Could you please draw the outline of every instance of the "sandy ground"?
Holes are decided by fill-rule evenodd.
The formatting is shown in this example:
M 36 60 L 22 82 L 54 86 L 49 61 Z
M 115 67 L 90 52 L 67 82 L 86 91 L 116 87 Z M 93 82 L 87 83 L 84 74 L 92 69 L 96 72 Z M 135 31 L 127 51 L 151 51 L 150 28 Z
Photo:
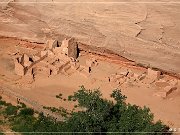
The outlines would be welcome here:
M 180 41 L 179 37 L 180 33 L 180 13 L 180 5 L 179 0 L 153 0 L 149 1 L 145 0 L 108 0 L 104 1 L 88 0 L 34 0 L 29 1 L 21 0 L 0 0 L 5 3 L 0 3 L 0 35 L 11 37 L 17 37 L 21 39 L 26 39 L 37 42 L 45 42 L 47 38 L 61 38 L 68 36 L 77 38 L 81 42 L 93 46 L 104 47 L 129 59 L 134 61 L 176 73 L 180 73 Z
M 69 75 L 58 74 L 58 75 L 47 77 L 40 77 L 36 79 L 34 83 L 29 86 L 31 87 L 26 87 L 26 84 L 17 84 L 21 78 L 14 73 L 14 67 L 11 56 L 9 53 L 15 51 L 15 45 L 22 44 L 22 41 L 16 40 L 9 38 L 4 38 L 0 40 L 0 84 L 11 89 L 15 93 L 27 98 L 41 105 L 46 106 L 53 106 L 57 107 L 61 106 L 71 110 L 74 105 L 74 102 L 69 102 L 55 98 L 57 97 L 55 96 L 61 93 L 63 94 L 63 98 L 67 99 L 68 96 L 72 94 L 79 89 L 79 86 L 84 85 L 88 89 L 94 89 L 99 88 L 102 93 L 104 98 L 111 99 L 109 96 L 111 94 L 112 90 L 117 88 L 121 89 L 123 94 L 127 95 L 127 102 L 141 106 L 145 106 L 149 107 L 155 116 L 155 120 L 161 119 L 164 123 L 169 125 L 170 127 L 174 127 L 179 128 L 180 126 L 179 119 L 180 121 L 180 82 L 178 83 L 177 90 L 173 92 L 165 99 L 157 97 L 153 94 L 159 90 L 161 90 L 152 84 L 146 83 L 146 81 L 130 82 L 125 83 L 120 86 L 115 83 L 108 82 L 105 78 L 106 77 L 116 73 L 123 72 L 126 68 L 137 74 L 141 74 L 147 70 L 139 67 L 132 67 L 125 64 L 120 64 L 112 61 L 105 58 L 104 59 L 99 56 L 90 54 L 82 55 L 78 58 L 81 64 L 84 65 L 86 60 L 92 57 L 96 58 L 98 61 L 98 66 L 92 68 L 92 74 L 88 77 L 81 75 L 77 72 L 73 72 L 69 71 Z M 163 75 L 163 80 L 169 80 L 174 78 L 171 76 Z M 12 96 L 5 96 L 6 100 L 8 101 L 12 100 Z

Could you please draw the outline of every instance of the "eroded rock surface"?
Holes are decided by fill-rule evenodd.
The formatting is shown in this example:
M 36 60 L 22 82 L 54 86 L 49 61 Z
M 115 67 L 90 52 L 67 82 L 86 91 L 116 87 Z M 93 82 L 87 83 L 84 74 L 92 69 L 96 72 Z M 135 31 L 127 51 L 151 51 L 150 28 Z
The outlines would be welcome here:
M 142 0 L 126 0 L 126 2 L 119 0 L 98 1 L 92 0 L 66 0 L 65 2 L 61 0 L 33 0 L 26 2 L 23 0 L 4 0 L 0 5 L 0 31 L 1 35 L 11 37 L 17 37 L 21 39 L 25 39 L 37 42 L 44 42 L 50 38 L 57 38 L 64 39 L 64 37 L 73 37 L 77 39 L 81 42 L 91 46 L 102 47 L 110 50 L 138 63 L 142 63 L 176 73 L 180 73 L 180 41 L 179 37 L 180 33 L 180 5 L 178 0 L 153 0 L 149 2 Z

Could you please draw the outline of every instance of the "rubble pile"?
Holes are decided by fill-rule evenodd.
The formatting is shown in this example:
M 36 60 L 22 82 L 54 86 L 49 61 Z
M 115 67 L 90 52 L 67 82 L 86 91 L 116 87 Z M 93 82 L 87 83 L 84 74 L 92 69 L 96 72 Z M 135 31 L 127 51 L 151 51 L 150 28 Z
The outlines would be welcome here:
M 155 83 L 156 87 L 160 88 L 159 89 L 158 91 L 154 93 L 154 96 L 161 97 L 161 98 L 165 98 L 170 94 L 176 90 L 177 90 L 178 81 L 174 79 L 172 79 L 168 81 L 162 80 L 161 80 Z
M 109 76 L 105 78 L 107 79 L 106 81 L 111 83 L 111 84 L 116 86 L 116 87 L 120 86 L 125 83 L 130 85 L 134 85 L 136 83 L 140 82 L 145 85 L 151 85 L 151 87 L 157 87 L 155 88 L 159 90 L 152 95 L 160 97 L 165 98 L 170 94 L 177 89 L 177 87 L 178 81 L 176 79 L 172 79 L 168 81 L 162 79 L 160 79 L 164 77 L 162 76 L 160 71 L 156 71 L 149 68 L 147 71 L 147 72 L 142 73 L 138 75 L 139 74 L 134 73 L 130 70 L 126 69 L 119 73 L 112 74 Z

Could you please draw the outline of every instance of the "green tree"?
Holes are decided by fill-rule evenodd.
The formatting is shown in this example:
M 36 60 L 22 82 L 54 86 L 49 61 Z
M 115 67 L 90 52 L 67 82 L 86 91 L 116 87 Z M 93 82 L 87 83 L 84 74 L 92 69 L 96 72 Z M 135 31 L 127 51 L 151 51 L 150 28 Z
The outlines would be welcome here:
M 156 132 L 164 132 L 168 131 L 168 127 L 162 124 L 163 123 L 159 121 L 157 122 L 153 122 L 153 115 L 150 111 L 150 109 L 146 107 L 142 108 L 138 106 L 125 103 L 126 97 L 122 95 L 120 90 L 114 90 L 112 94 L 111 95 L 112 98 L 114 98 L 115 102 L 110 101 L 103 98 L 102 99 L 102 95 L 99 90 L 86 90 L 82 85 L 81 89 L 72 96 L 70 96 L 70 100 L 74 100 L 78 101 L 78 107 L 79 107 L 86 111 L 83 111 L 73 112 L 70 118 L 65 122 L 66 126 L 65 127 L 69 130 L 67 131 L 80 132 L 134 132 L 152 132 L 156 135 Z
M 79 109 L 77 110 L 69 112 L 65 109 L 60 109 L 56 108 L 56 112 L 62 112 L 65 119 L 64 121 L 57 121 L 54 118 L 45 116 L 41 112 L 38 117 L 34 117 L 34 111 L 31 109 L 21 109 L 18 115 L 14 116 L 12 120 L 12 124 L 13 130 L 19 132 L 19 131 L 24 132 L 92 132 L 89 134 L 94 134 L 94 132 L 101 134 L 106 134 L 114 132 L 120 132 L 123 134 L 134 134 L 135 131 L 138 135 L 141 132 L 147 132 L 144 134 L 155 134 L 153 135 L 160 134 L 170 134 L 168 131 L 169 128 L 160 121 L 154 122 L 154 117 L 149 108 L 145 107 L 142 108 L 136 105 L 133 105 L 126 103 L 126 96 L 122 95 L 121 91 L 117 89 L 112 92 L 111 96 L 114 100 L 107 100 L 102 97 L 102 95 L 98 89 L 92 90 L 87 90 L 82 86 L 79 90 L 72 95 L 67 98 L 71 101 L 75 101 L 79 104 L 74 107 Z M 49 109 L 52 110 L 52 108 Z
M 21 109 L 19 113 L 19 115 L 33 115 L 34 114 L 34 110 L 30 108 L 23 108 L 25 109 Z
M 16 115 L 17 113 L 18 108 L 17 107 L 12 105 L 8 105 L 6 109 L 5 108 L 5 113 L 8 115 Z

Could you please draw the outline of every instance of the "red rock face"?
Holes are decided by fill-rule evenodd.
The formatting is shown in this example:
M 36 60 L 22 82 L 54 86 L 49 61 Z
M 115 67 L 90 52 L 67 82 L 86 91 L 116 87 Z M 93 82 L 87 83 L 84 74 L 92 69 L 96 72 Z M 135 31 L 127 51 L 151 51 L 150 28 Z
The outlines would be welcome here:
M 126 0 L 127 3 L 113 3 L 115 0 L 108 0 L 108 3 L 100 4 L 83 3 L 89 0 L 85 0 L 78 4 L 54 3 L 51 1 L 47 4 L 40 3 L 40 0 L 34 0 L 34 3 L 25 3 L 24 0 L 16 0 L 15 2 L 8 0 L 3 0 L 3 2 L 7 2 L 0 5 L 0 31 L 1 35 L 11 37 L 17 37 L 21 39 L 26 39 L 30 41 L 44 43 L 50 38 L 57 38 L 62 39 L 65 37 L 73 37 L 79 40 L 77 41 L 95 48 L 96 47 L 102 47 L 136 62 L 138 63 L 149 64 L 153 67 L 159 68 L 176 73 L 180 73 L 180 61 L 179 63 L 180 55 L 180 41 L 179 37 L 180 33 L 180 17 L 178 13 L 180 12 L 180 4 L 175 3 L 180 1 L 178 0 L 166 0 L 164 4 L 157 3 L 153 4 L 154 0 L 149 3 L 134 3 L 134 0 Z M 73 2 L 77 2 L 77 0 L 73 0 Z M 59 3 L 59 0 L 55 1 Z M 70 0 L 66 0 L 67 3 Z

